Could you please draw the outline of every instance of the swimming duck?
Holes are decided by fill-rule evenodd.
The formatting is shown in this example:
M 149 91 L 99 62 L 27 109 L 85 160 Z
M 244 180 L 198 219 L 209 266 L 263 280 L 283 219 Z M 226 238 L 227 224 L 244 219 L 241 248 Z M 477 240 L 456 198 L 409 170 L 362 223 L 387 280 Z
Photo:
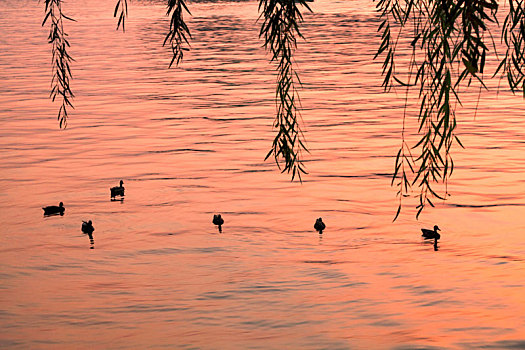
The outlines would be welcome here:
M 327 226 L 323 223 L 322 218 L 318 218 L 315 223 L 314 226 L 314 228 L 320 233 L 318 234 L 322 234 L 326 227 Z
M 440 234 L 436 231 L 440 230 L 438 226 L 436 224 L 434 227 L 434 230 L 425 229 L 421 229 L 422 233 L 422 237 L 423 237 L 426 239 L 436 239 L 434 240 L 440 239 Z
M 83 233 L 87 233 L 87 234 L 91 235 L 95 229 L 94 228 L 91 220 L 87 221 L 89 222 L 83 221 L 81 229 Z
M 120 186 L 117 186 L 110 188 L 111 196 L 113 198 L 116 196 L 124 196 L 124 190 L 125 190 L 123 186 L 123 180 L 120 180 Z
M 224 224 L 224 220 L 221 216 L 221 214 L 216 214 L 215 216 L 214 214 L 213 221 L 212 219 L 213 224 L 218 225 L 219 231 L 220 232 L 222 232 L 222 225 Z
M 61 202 L 60 201 L 59 206 L 51 206 L 43 207 L 44 215 L 51 215 L 58 214 L 63 215 L 65 210 L 64 205 L 63 207 L 63 202 Z

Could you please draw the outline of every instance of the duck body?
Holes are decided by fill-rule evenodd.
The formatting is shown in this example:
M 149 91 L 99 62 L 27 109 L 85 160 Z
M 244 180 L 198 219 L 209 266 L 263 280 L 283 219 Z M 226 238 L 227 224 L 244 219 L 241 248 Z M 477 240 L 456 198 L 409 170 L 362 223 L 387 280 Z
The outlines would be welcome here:
M 112 199 L 113 198 L 117 196 L 124 196 L 124 193 L 125 189 L 123 186 L 123 180 L 120 180 L 120 184 L 119 186 L 111 187 L 110 190 Z
M 220 233 L 221 231 L 222 233 L 222 225 L 224 224 L 224 220 L 221 216 L 221 214 L 216 214 L 215 216 L 214 214 L 213 221 L 212 219 L 213 224 L 217 225 Z
M 221 214 L 217 214 L 215 215 L 214 216 L 212 222 L 216 225 L 220 226 L 224 224 L 224 220 L 221 216 Z
M 440 239 L 440 234 L 436 231 L 440 230 L 438 226 L 436 225 L 435 225 L 433 230 L 425 229 L 421 229 L 422 233 L 422 237 L 423 237 L 426 239 L 436 239 L 434 240 Z
M 87 221 L 89 222 L 83 221 L 81 228 L 82 232 L 87 234 L 91 235 L 95 229 L 94 228 L 91 220 Z
M 60 201 L 59 206 L 51 206 L 43 207 L 44 215 L 54 215 L 58 214 L 63 215 L 65 210 L 65 207 L 63 206 L 63 202 L 61 202 Z
M 325 230 L 326 226 L 322 220 L 322 218 L 318 218 L 315 223 L 314 225 L 314 229 L 318 231 L 320 235 L 321 233 L 322 235 L 323 230 Z

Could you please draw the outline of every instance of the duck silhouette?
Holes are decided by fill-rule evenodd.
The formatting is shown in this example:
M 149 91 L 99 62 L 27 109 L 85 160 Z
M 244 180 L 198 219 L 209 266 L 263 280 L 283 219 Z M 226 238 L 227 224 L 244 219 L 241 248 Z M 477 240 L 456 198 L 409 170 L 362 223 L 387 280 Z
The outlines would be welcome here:
M 213 221 L 212 219 L 213 224 L 217 225 L 220 233 L 222 233 L 222 225 L 224 224 L 224 220 L 221 216 L 221 214 L 216 214 L 215 216 L 214 214 Z
M 422 237 L 423 237 L 426 239 L 433 239 L 437 240 L 440 239 L 440 234 L 436 231 L 440 230 L 438 226 L 436 225 L 435 225 L 433 230 L 425 229 L 421 229 L 422 233 Z
M 318 231 L 320 235 L 321 234 L 322 234 L 326 227 L 327 226 L 323 223 L 322 218 L 318 218 L 315 223 L 314 225 L 314 229 Z
M 120 184 L 119 186 L 111 187 L 110 190 L 111 194 L 111 198 L 113 198 L 117 196 L 124 196 L 124 193 L 125 189 L 123 186 L 123 180 L 120 180 Z
M 54 215 L 58 214 L 63 215 L 65 210 L 65 207 L 63 206 L 63 202 L 60 202 L 58 206 L 51 206 L 43 207 L 44 215 Z
M 91 220 L 87 221 L 89 222 L 83 221 L 81 228 L 82 232 L 87 234 L 91 236 L 91 235 L 95 229 L 94 228 Z

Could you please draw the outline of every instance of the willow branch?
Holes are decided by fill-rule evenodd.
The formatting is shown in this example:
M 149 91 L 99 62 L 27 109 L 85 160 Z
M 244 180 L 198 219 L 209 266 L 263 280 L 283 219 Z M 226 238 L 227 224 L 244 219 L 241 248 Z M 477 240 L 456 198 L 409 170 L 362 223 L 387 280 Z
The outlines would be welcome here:
M 71 101 L 74 95 L 70 87 L 70 80 L 72 76 L 70 68 L 70 63 L 75 60 L 69 55 L 67 51 L 70 45 L 67 39 L 68 35 L 64 30 L 63 24 L 64 20 L 74 21 L 75 20 L 65 15 L 62 11 L 62 0 L 45 0 L 45 7 L 46 14 L 42 24 L 43 26 L 50 21 L 50 29 L 48 37 L 48 41 L 52 46 L 52 68 L 53 74 L 51 84 L 51 88 L 50 96 L 53 102 L 57 96 L 62 100 L 61 106 L 59 109 L 57 118 L 60 128 L 67 128 L 68 110 L 69 107 L 74 108 Z
M 515 93 L 521 91 L 525 100 L 525 3 L 521 0 L 509 0 L 509 12 L 506 17 L 502 29 L 502 40 L 506 46 L 506 51 L 505 55 L 501 61 L 495 75 L 500 71 L 502 75 L 506 77 L 510 88 Z
M 460 87 L 468 87 L 474 82 L 485 88 L 482 77 L 488 48 L 485 43 L 487 36 L 492 39 L 487 23 L 496 21 L 498 6 L 496 0 L 467 1 L 462 0 L 375 0 L 382 19 L 379 29 L 382 33 L 382 40 L 376 56 L 384 56 L 383 67 L 384 80 L 383 85 L 386 91 L 394 84 L 399 84 L 408 88 L 419 86 L 419 140 L 413 147 L 406 147 L 403 131 L 403 143 L 397 155 L 392 184 L 399 186 L 398 197 L 406 196 L 409 189 L 416 185 L 419 189 L 419 200 L 417 217 L 427 205 L 434 206 L 434 199 L 444 200 L 448 196 L 446 184 L 453 171 L 454 165 L 451 154 L 452 146 L 457 143 L 462 146 L 456 135 L 456 106 L 461 103 L 459 96 Z M 412 39 L 406 49 L 413 51 L 408 67 L 408 82 L 404 82 L 398 76 L 395 64 L 398 41 L 401 36 Z M 441 194 L 434 188 L 437 183 L 445 183 L 445 193 Z M 392 26 L 399 28 L 399 33 L 394 40 L 391 35 Z M 416 149 L 418 154 L 414 159 L 409 149 Z M 413 31 L 407 33 L 407 24 L 412 24 Z M 414 86 L 410 81 L 414 73 L 412 68 L 415 68 Z M 402 206 L 400 201 L 396 219 Z
M 274 127 L 278 130 L 271 147 L 265 159 L 273 156 L 277 165 L 282 172 L 292 173 L 292 182 L 296 176 L 301 180 L 301 174 L 306 173 L 302 159 L 302 151 L 307 151 L 303 134 L 300 125 L 300 104 L 298 88 L 302 85 L 295 69 L 293 58 L 297 45 L 297 38 L 304 38 L 298 28 L 303 21 L 299 6 L 303 6 L 311 11 L 304 0 L 260 0 L 259 7 L 260 16 L 259 20 L 263 19 L 259 36 L 264 38 L 264 46 L 271 54 L 271 61 L 277 64 L 276 108 L 277 112 L 274 122 Z
M 170 28 L 168 33 L 165 38 L 163 45 L 170 43 L 173 55 L 172 59 L 169 65 L 170 68 L 174 62 L 178 65 L 183 58 L 184 52 L 190 49 L 184 45 L 189 46 L 189 39 L 191 39 L 191 34 L 184 20 L 184 13 L 191 14 L 184 0 L 168 0 L 167 7 L 167 15 L 170 16 Z
M 122 30 L 125 31 L 125 19 L 126 19 L 128 15 L 128 11 L 127 0 L 118 0 L 115 7 L 114 12 L 114 17 L 116 17 L 120 9 L 119 19 L 117 25 L 117 31 L 119 28 L 121 24 L 122 26 Z

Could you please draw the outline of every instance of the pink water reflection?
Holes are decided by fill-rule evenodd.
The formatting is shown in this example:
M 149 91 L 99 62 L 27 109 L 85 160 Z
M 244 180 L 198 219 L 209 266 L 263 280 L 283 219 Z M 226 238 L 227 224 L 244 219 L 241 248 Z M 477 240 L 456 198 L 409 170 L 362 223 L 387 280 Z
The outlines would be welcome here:
M 397 222 L 391 223 L 398 204 L 389 180 L 400 139 L 403 94 L 381 92 L 380 63 L 374 61 L 377 19 L 370 1 L 336 2 L 316 1 L 304 32 L 309 41 L 301 43 L 297 59 L 304 85 L 302 92 L 303 116 L 310 154 L 306 155 L 308 173 L 303 184 L 292 183 L 264 158 L 272 139 L 274 72 L 258 38 L 257 3 L 192 3 L 192 49 L 179 69 L 166 70 L 170 51 L 160 46 L 166 27 L 163 5 L 133 2 L 126 33 L 116 32 L 111 3 L 67 3 L 68 13 L 80 20 L 69 25 L 72 45 L 75 105 L 67 130 L 58 130 L 55 120 L 56 106 L 47 99 L 50 75 L 46 30 L 39 26 L 43 8 L 17 0 L 3 4 L 0 19 L 3 49 L 0 55 L 0 117 L 2 122 L 0 176 L 1 277 L 0 321 L 5 331 L 0 336 L 2 348 L 262 348 L 362 349 L 520 347 L 525 341 L 523 321 L 524 193 L 523 101 L 505 91 L 487 93 L 474 117 L 475 98 L 459 112 L 461 138 L 467 149 L 453 151 L 457 168 L 448 189 L 453 196 L 416 220 L 410 199 Z M 438 252 L 421 240 L 419 229 L 437 224 L 444 230 Z M 43 219 L 41 207 L 64 201 L 67 214 Z M 110 202 L 109 188 L 121 179 L 126 183 L 124 202 Z M 81 220 L 94 220 L 94 250 L 80 230 Z M 321 238 L 313 229 L 314 219 L 321 216 L 328 226 Z M 226 221 L 221 235 L 211 221 L 214 213 L 222 213 Z M 412 107 L 409 118 L 415 121 L 417 109 Z

